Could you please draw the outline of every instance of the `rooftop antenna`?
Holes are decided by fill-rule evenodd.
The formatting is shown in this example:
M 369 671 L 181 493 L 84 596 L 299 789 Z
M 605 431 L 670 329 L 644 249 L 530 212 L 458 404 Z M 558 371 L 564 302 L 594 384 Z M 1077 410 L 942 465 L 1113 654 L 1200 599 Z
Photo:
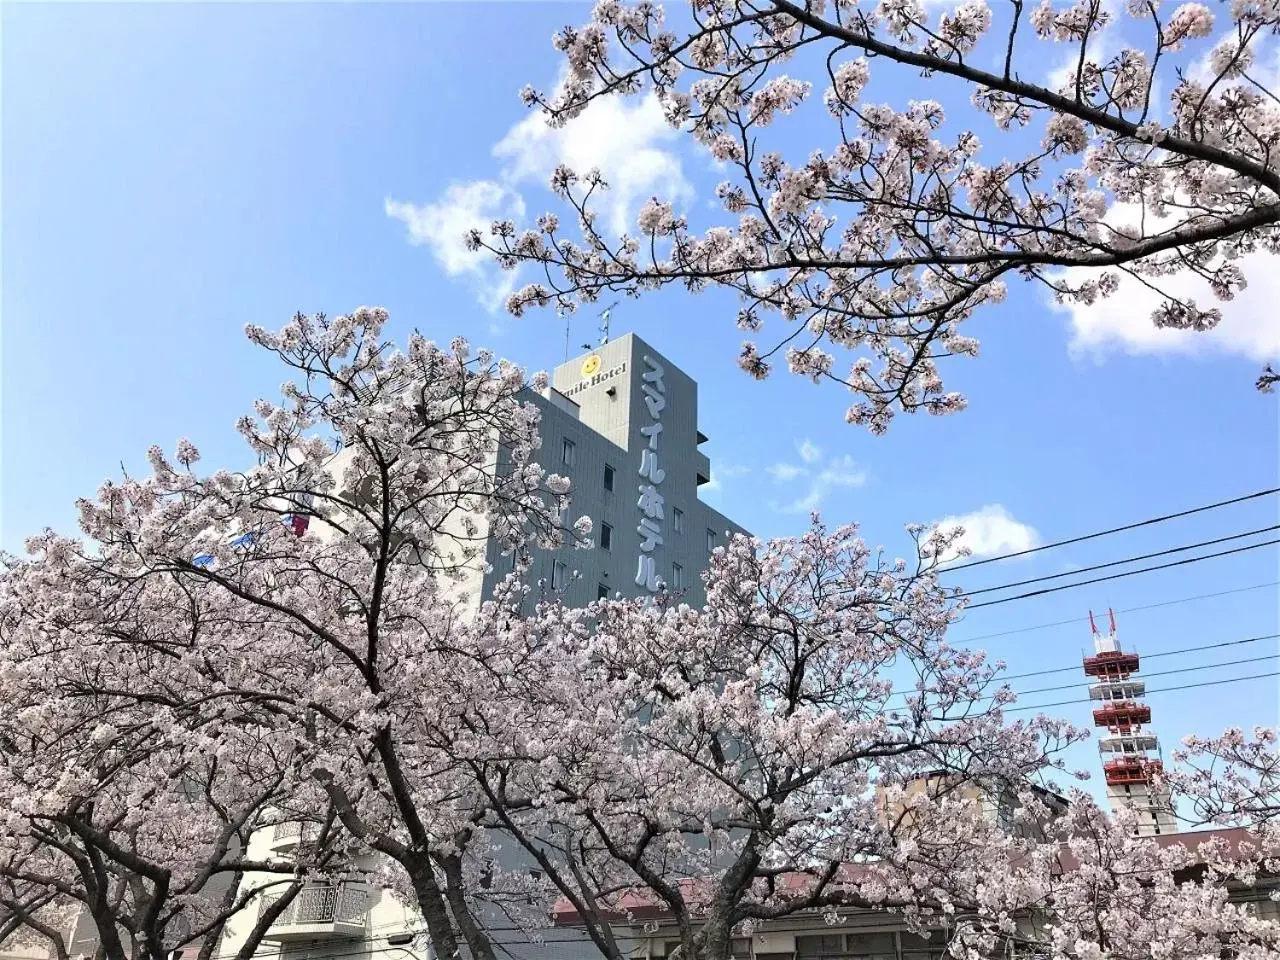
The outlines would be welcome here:
M 612 309 L 618 305 L 617 300 L 605 308 L 600 314 L 600 323 L 599 330 L 601 334 L 600 345 L 603 346 L 609 342 L 610 332 L 610 318 Z
M 565 320 L 566 325 L 565 332 L 564 362 L 568 362 L 570 358 L 570 330 L 571 314 L 565 313 Z
M 1092 634 L 1096 636 L 1098 632 L 1093 616 L 1092 611 L 1090 610 L 1088 615 Z

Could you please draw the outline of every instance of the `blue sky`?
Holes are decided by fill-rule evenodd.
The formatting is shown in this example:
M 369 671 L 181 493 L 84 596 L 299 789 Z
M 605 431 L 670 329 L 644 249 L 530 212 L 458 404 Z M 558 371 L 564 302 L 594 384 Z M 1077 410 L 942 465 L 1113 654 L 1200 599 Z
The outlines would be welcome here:
M 231 425 L 258 395 L 274 395 L 282 373 L 242 337 L 246 322 L 278 327 L 296 310 L 342 312 L 367 303 L 388 307 L 398 339 L 415 327 L 440 339 L 461 333 L 535 369 L 562 360 L 564 329 L 550 314 L 515 320 L 492 310 L 497 277 L 455 247 L 453 224 L 469 210 L 549 208 L 541 183 L 554 156 L 602 164 L 620 190 L 607 214 L 625 222 L 638 199 L 664 191 L 704 215 L 719 173 L 633 104 L 594 116 L 588 125 L 554 136 L 528 117 L 516 94 L 523 84 L 551 85 L 559 68 L 551 32 L 586 16 L 586 5 L 496 3 L 361 5 L 5 5 L 3 15 L 3 402 L 0 542 L 11 550 L 44 525 L 73 529 L 73 502 L 125 465 L 138 470 L 147 445 L 192 437 L 210 464 L 239 464 L 245 456 Z M 1269 279 L 1231 306 L 1221 332 L 1197 341 L 1154 336 L 1138 303 L 1123 300 L 1086 315 L 1052 311 L 1037 290 L 1013 287 L 1008 303 L 972 321 L 983 355 L 948 369 L 950 386 L 968 393 L 971 409 L 954 418 L 900 418 L 884 439 L 843 424 L 847 396 L 779 374 L 762 386 L 738 373 L 732 302 L 667 292 L 615 310 L 614 331 L 634 330 L 663 349 L 701 384 L 700 414 L 718 481 L 706 497 L 760 535 L 796 533 L 813 504 L 832 522 L 861 520 L 870 539 L 902 549 L 901 525 L 988 510 L 984 544 L 991 551 L 1052 540 L 1273 486 L 1277 476 L 1277 403 L 1251 389 L 1263 359 L 1277 351 Z M 1271 586 L 1119 615 L 1123 642 L 1145 653 L 1278 632 L 1276 548 L 972 611 L 954 637 L 973 638 L 1020 673 L 1073 663 L 1090 642 L 1080 622 L 1000 637 L 987 635 L 1069 619 L 1261 584 Z M 1275 497 L 1112 538 L 966 571 L 953 579 L 974 589 L 1277 523 Z M 1153 696 L 1156 730 L 1169 744 L 1186 733 L 1277 720 L 1277 682 L 1273 679 Z M 1151 687 L 1280 669 L 1272 661 L 1151 679 Z M 1270 640 L 1233 649 L 1230 659 L 1276 653 Z M 1154 660 L 1164 670 L 1209 662 L 1208 655 Z M 573 343 L 591 338 L 593 320 L 578 320 Z M 1085 723 L 1086 706 L 1060 708 Z M 1060 673 L 1035 687 L 1076 680 Z

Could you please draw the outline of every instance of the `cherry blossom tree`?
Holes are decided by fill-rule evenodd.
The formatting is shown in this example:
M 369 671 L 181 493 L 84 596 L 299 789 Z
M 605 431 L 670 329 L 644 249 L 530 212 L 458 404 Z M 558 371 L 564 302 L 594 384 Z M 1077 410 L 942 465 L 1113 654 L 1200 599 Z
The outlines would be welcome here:
M 1183 795 L 1189 798 L 1200 822 L 1267 824 L 1280 831 L 1280 735 L 1275 728 L 1257 727 L 1249 737 L 1240 729 L 1232 729 L 1215 738 L 1190 737 L 1174 757 L 1181 764 L 1171 772 L 1170 782 Z
M 545 374 L 528 382 L 520 369 L 457 341 L 443 349 L 415 334 L 403 353 L 382 340 L 386 311 L 363 309 L 338 318 L 298 316 L 277 334 L 250 326 L 249 339 L 277 355 L 288 371 L 281 404 L 262 401 L 237 424 L 258 464 L 249 471 L 199 474 L 196 446 L 184 439 L 172 459 L 153 447 L 150 476 L 105 483 L 96 500 L 79 503 L 85 543 L 48 536 L 32 543 L 34 569 L 61 582 L 38 589 L 23 622 L 42 637 L 66 605 L 104 612 L 98 628 L 109 641 L 89 650 L 77 633 L 54 651 L 95 677 L 105 657 L 120 675 L 111 689 L 142 714 L 137 736 L 150 736 L 148 710 L 171 711 L 190 703 L 192 749 L 205 749 L 214 726 L 222 743 L 232 726 L 221 710 L 243 711 L 243 736 L 274 744 L 293 794 L 257 798 L 281 814 L 336 823 L 359 850 L 384 854 L 397 869 L 392 880 L 421 913 L 441 956 L 494 956 L 463 894 L 460 866 L 476 807 L 434 742 L 425 738 L 433 692 L 446 690 L 462 668 L 483 669 L 484 650 L 465 625 L 491 540 L 524 563 L 531 548 L 581 544 L 591 526 L 585 520 L 565 529 L 568 481 L 537 466 L 538 409 L 524 391 L 546 387 Z M 175 689 L 161 693 L 127 681 L 174 657 Z M 118 751 L 132 729 L 110 724 L 95 735 Z M 298 876 L 323 876 L 324 863 L 308 865 Z M 56 771 L 44 771 L 33 782 L 58 781 Z M 208 768 L 174 765 L 201 778 Z M 254 781 L 235 778 L 246 797 Z
M 6 709 L 0 717 L 0 903 L 9 931 L 43 943 L 61 960 L 68 955 L 67 933 L 87 912 L 103 959 L 164 958 L 170 950 L 195 944 L 200 960 L 211 958 L 224 924 L 248 905 L 238 883 L 247 869 L 275 875 L 284 902 L 263 913 L 240 953 L 250 955 L 277 914 L 287 906 L 302 874 L 321 868 L 333 854 L 334 830 L 325 831 L 300 857 L 268 863 L 246 858 L 250 834 L 273 823 L 298 796 L 304 756 L 268 713 L 243 702 L 227 664 L 213 660 L 211 635 L 247 630 L 245 622 L 219 617 L 198 585 L 103 575 L 97 560 L 87 560 L 72 542 L 48 533 L 27 543 L 32 558 L 7 569 L 0 598 L 0 672 Z
M 484 911 L 533 896 L 525 917 L 560 897 L 577 912 L 603 958 L 623 960 L 613 925 L 632 904 L 661 904 L 678 928 L 685 960 L 724 960 L 738 931 L 805 910 L 886 909 L 919 924 L 962 916 L 952 948 L 974 958 L 1030 917 L 1048 920 L 1031 940 L 1056 960 L 1149 956 L 1098 938 L 1097 919 L 1127 884 L 1155 884 L 1150 903 L 1181 923 L 1166 960 L 1255 942 L 1226 937 L 1236 909 L 1217 893 L 1177 880 L 1191 862 L 1140 844 L 1098 811 L 1073 813 L 1067 833 L 1039 790 L 1060 772 L 1059 752 L 1084 734 L 1048 717 L 1010 722 L 998 664 L 945 641 L 963 599 L 935 576 L 959 533 L 912 530 L 916 557 L 890 561 L 846 526 L 764 544 L 741 537 L 714 552 L 701 610 L 670 596 L 569 607 L 554 597 L 534 605 L 526 578 L 531 549 L 582 546 L 590 522 L 567 524 L 569 481 L 538 466 L 538 407 L 527 395 L 546 383 L 459 341 L 442 348 L 414 335 L 403 353 L 382 340 L 386 312 L 366 308 L 339 318 L 299 316 L 277 333 L 250 327 L 249 338 L 278 356 L 289 373 L 280 404 L 261 401 L 238 425 L 258 463 L 245 471 L 200 472 L 196 446 L 182 440 L 172 458 L 153 448 L 149 475 L 107 483 L 80 507 L 83 541 L 44 533 L 0 577 L 0 698 L 16 707 L 0 717 L 0 930 L 55 940 L 57 911 L 85 905 L 102 935 L 104 960 L 158 960 L 176 944 L 202 942 L 240 912 L 263 908 L 263 878 L 287 897 L 307 881 L 352 877 L 363 854 L 381 855 L 379 879 L 419 911 L 439 956 L 494 960 L 500 951 Z M 310 821 L 318 838 L 291 860 L 246 860 L 248 833 L 284 820 Z M 516 568 L 487 599 L 475 594 L 491 540 L 516 557 Z M 515 845 L 542 870 L 543 882 L 486 868 L 495 846 Z M 1029 829 L 1008 833 L 982 810 L 990 794 L 1015 796 Z M 1245 877 L 1261 860 L 1213 850 L 1212 878 Z M 285 902 L 273 901 L 238 948 L 245 960 Z M 1268 928 L 1248 925 L 1249 936 L 1270 945 Z
M 1201 278 L 1219 302 L 1245 287 L 1245 256 L 1278 250 L 1280 103 L 1268 84 L 1279 12 L 1273 3 L 1241 0 L 1216 5 L 1096 0 L 927 3 L 920 0 L 695 0 L 669 17 L 656 3 L 599 0 L 587 24 L 562 30 L 553 41 L 566 58 L 563 81 L 555 92 L 523 91 L 553 126 L 564 125 L 602 98 L 655 95 L 672 125 L 689 134 L 729 174 L 716 191 L 726 217 L 714 224 L 657 196 L 640 209 L 634 232 L 615 237 L 600 228 L 593 205 L 607 185 L 599 172 L 558 168 L 550 182 L 578 223 L 575 234 L 550 212 L 528 230 L 504 221 L 467 235 L 471 247 L 489 249 L 506 269 L 529 265 L 539 276 L 508 300 L 516 316 L 535 305 L 572 310 L 609 292 L 635 296 L 666 286 L 730 291 L 740 302 L 737 325 L 756 334 L 770 315 L 782 322 L 769 340 L 744 342 L 739 365 L 763 379 L 781 358 L 795 375 L 843 384 L 856 395 L 846 418 L 881 433 L 897 411 L 954 412 L 966 401 L 944 387 L 939 361 L 979 352 L 964 324 L 978 308 L 1003 301 L 1011 278 L 1038 283 L 1060 302 L 1089 304 L 1115 293 L 1122 279 L 1159 295 L 1152 321 L 1159 327 L 1204 331 L 1220 322 L 1221 307 L 1176 294 L 1166 281 L 1183 274 Z M 786 150 L 779 130 L 790 122 L 804 146 Z M 1276 378 L 1268 367 L 1257 384 L 1266 390 Z
M 706 607 L 605 599 L 578 611 L 551 602 L 517 624 L 497 604 L 484 611 L 493 631 L 519 630 L 523 644 L 506 643 L 515 662 L 477 689 L 458 693 L 468 705 L 454 725 L 475 729 L 474 737 L 454 740 L 484 791 L 502 832 L 517 840 L 579 917 L 604 957 L 619 960 L 628 955 L 610 927 L 627 905 L 659 905 L 680 931 L 681 957 L 724 960 L 733 939 L 759 923 L 818 908 L 830 913 L 856 906 L 917 911 L 951 906 L 964 881 L 1006 865 L 1010 850 L 980 809 L 986 794 L 1028 791 L 1057 765 L 1056 753 L 1085 734 L 1047 718 L 1008 723 L 1002 710 L 1012 696 L 984 655 L 950 647 L 944 633 L 959 608 L 935 577 L 936 559 L 950 549 L 955 533 L 920 539 L 918 560 L 885 561 L 847 527 L 830 532 L 816 523 L 805 536 L 762 544 L 742 537 L 715 551 L 708 574 Z M 912 791 L 925 773 L 938 778 L 938 790 Z
M 1248 904 L 1232 901 L 1234 887 L 1255 885 L 1264 869 L 1274 878 L 1280 864 L 1267 860 L 1255 842 L 1172 834 L 1161 837 L 1137 837 L 1134 816 L 1127 811 L 1112 814 L 1100 808 L 1091 796 L 1073 790 L 1067 814 L 1047 825 L 1047 841 L 1023 845 L 1001 878 L 984 877 L 970 892 L 971 911 L 957 917 L 951 944 L 952 956 L 976 958 L 1010 954 L 1068 960 L 1111 958 L 1190 960 L 1226 956 L 1247 960 L 1264 960 L 1280 951 L 1280 922 L 1257 914 Z

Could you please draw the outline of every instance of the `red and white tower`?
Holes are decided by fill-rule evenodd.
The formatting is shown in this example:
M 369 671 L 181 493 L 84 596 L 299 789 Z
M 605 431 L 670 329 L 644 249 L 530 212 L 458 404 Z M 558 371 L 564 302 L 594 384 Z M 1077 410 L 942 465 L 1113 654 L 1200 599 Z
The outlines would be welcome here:
M 1090 699 L 1101 701 L 1101 706 L 1093 711 L 1094 724 L 1108 733 L 1098 741 L 1112 811 L 1128 808 L 1138 815 L 1137 835 L 1146 836 L 1176 832 L 1177 826 L 1168 792 L 1154 784 L 1153 777 L 1163 770 L 1158 738 L 1142 729 L 1151 722 L 1151 708 L 1141 700 L 1147 690 L 1143 681 L 1136 679 L 1140 666 L 1139 654 L 1122 652 L 1117 640 L 1114 613 L 1109 610 L 1109 632 L 1105 635 L 1098 632 L 1091 610 L 1089 618 L 1096 655 L 1086 657 L 1083 662 L 1085 674 L 1096 681 L 1090 687 Z

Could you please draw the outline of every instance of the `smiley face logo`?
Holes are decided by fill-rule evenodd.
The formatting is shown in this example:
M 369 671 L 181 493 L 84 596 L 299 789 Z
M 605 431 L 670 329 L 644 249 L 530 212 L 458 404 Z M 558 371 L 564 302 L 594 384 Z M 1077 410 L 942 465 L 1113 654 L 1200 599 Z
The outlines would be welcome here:
M 601 361 L 598 355 L 593 354 L 584 361 L 581 368 L 581 374 L 583 378 L 588 378 L 596 374 L 599 370 L 601 366 Z

